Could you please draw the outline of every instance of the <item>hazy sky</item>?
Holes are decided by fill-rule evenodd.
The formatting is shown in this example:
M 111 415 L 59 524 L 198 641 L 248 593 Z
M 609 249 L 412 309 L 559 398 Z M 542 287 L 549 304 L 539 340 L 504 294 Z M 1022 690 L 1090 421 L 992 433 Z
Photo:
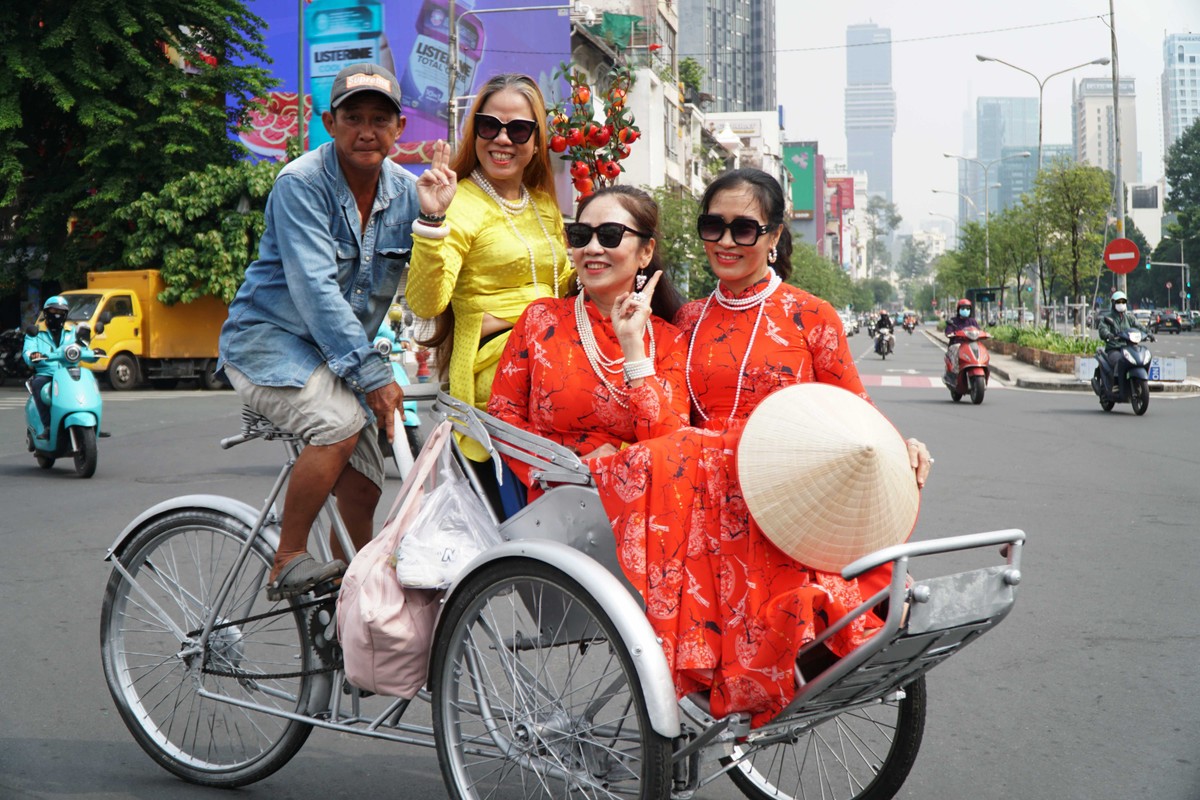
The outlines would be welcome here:
M 808 0 L 777 0 L 778 100 L 784 107 L 788 140 L 816 140 L 827 158 L 845 162 L 844 101 L 846 66 L 845 32 L 847 25 L 870 22 L 892 29 L 892 82 L 897 98 L 897 121 L 893 152 L 893 199 L 908 224 L 925 227 L 948 222 L 928 213 L 956 215 L 957 196 L 932 193 L 931 189 L 957 190 L 957 161 L 942 157 L 945 152 L 967 154 L 975 141 L 972 123 L 969 145 L 964 139 L 964 115 L 980 96 L 1038 96 L 1035 79 L 1001 64 L 977 62 L 976 53 L 1003 59 L 1040 77 L 1111 53 L 1107 0 L 849 0 L 819 3 Z M 1142 180 L 1151 182 L 1162 174 L 1162 130 L 1160 84 L 1163 67 L 1162 46 L 1164 33 L 1200 33 L 1200 0 L 1115 0 L 1120 74 L 1137 79 L 1137 145 L 1142 157 Z M 1070 108 L 1072 79 L 1083 77 L 1111 77 L 1111 66 L 1092 66 L 1048 79 L 1044 95 L 1044 144 L 1071 143 Z M 1136 165 L 1122 165 L 1126 183 L 1134 180 Z

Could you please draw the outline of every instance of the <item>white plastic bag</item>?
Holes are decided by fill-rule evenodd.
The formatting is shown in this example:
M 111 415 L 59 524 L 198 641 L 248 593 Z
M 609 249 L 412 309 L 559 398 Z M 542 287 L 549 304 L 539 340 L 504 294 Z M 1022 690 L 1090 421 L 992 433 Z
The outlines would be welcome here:
M 454 461 L 450 449 L 446 448 L 439 461 L 435 479 L 437 485 L 424 497 L 420 511 L 409 526 L 395 551 L 395 572 L 402 586 L 414 588 L 444 588 L 450 585 L 473 558 L 487 549 L 502 542 L 497 526 L 482 504 L 481 500 Z

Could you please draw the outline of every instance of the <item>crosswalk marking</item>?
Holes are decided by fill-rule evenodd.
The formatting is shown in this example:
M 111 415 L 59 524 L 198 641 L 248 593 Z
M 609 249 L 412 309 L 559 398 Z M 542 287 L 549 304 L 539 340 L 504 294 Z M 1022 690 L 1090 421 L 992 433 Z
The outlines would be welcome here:
M 135 402 L 146 400 L 159 400 L 184 397 L 191 398 L 227 398 L 236 397 L 235 393 L 228 391 L 212 391 L 190 390 L 179 391 L 159 390 L 136 390 L 125 392 L 101 392 L 104 404 L 113 403 Z M 28 396 L 27 391 L 21 390 L 12 392 L 8 391 L 0 391 L 0 409 L 23 408 Z
M 860 375 L 863 385 L 867 387 L 887 387 L 937 389 L 945 390 L 945 386 L 939 377 L 907 375 Z M 988 384 L 988 390 L 1007 388 L 997 382 L 991 380 Z

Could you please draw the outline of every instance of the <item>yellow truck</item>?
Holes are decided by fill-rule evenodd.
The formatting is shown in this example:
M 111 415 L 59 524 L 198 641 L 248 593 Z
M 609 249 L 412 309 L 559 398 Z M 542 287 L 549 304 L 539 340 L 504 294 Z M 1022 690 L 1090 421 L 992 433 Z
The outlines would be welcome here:
M 103 321 L 102 332 L 93 334 L 90 347 L 103 356 L 89 368 L 106 375 L 113 390 L 130 390 L 147 381 L 160 388 L 172 388 L 179 380 L 197 378 L 204 389 L 224 388 L 226 384 L 215 375 L 220 329 L 228 314 L 228 306 L 210 295 L 189 303 L 164 304 L 157 298 L 165 287 L 159 270 L 88 272 L 87 288 L 62 292 L 69 304 L 68 320 L 76 324 L 87 323 L 94 332 Z

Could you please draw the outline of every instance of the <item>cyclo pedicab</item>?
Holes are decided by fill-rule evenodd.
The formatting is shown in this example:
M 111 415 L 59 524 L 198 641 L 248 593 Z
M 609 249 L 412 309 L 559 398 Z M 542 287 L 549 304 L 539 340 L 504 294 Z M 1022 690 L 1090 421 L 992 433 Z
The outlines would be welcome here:
M 885 626 L 867 642 L 815 673 L 797 667 L 795 700 L 771 722 L 751 730 L 747 713 L 714 718 L 700 694 L 677 699 L 666 659 L 637 595 L 618 567 L 612 532 L 587 466 L 572 452 L 437 393 L 432 412 L 489 450 L 528 462 L 541 484 L 553 488 L 498 525 L 504 542 L 476 556 L 444 594 L 434 627 L 427 683 L 414 697 L 431 705 L 431 726 L 405 720 L 411 699 L 370 694 L 346 682 L 336 623 L 337 589 L 269 603 L 264 591 L 278 537 L 276 502 L 302 445 L 294 436 L 245 409 L 241 433 L 220 442 L 223 449 L 255 439 L 282 442 L 288 455 L 261 508 L 225 496 L 189 495 L 167 500 L 139 514 L 116 539 L 105 558 L 113 565 L 102 608 L 101 641 L 105 678 L 122 718 L 141 747 L 162 767 L 189 782 L 229 789 L 262 780 L 290 761 L 315 727 L 436 749 L 445 787 L 453 798 L 613 797 L 688 798 L 726 775 L 749 798 L 891 798 L 906 779 L 922 740 L 926 703 L 925 673 L 1000 622 L 1015 602 L 1024 532 L 1005 530 L 894 545 L 859 559 L 842 570 L 848 579 L 890 562 L 892 582 L 801 650 L 797 663 L 839 628 L 884 602 Z M 911 560 L 932 555 L 993 548 L 990 565 L 934 578 L 918 578 L 909 570 Z M 327 560 L 330 524 L 348 554 L 354 551 L 332 501 L 315 526 L 308 546 Z M 436 387 L 411 386 L 408 396 L 432 400 Z M 484 495 L 472 469 L 463 470 L 478 492 Z

